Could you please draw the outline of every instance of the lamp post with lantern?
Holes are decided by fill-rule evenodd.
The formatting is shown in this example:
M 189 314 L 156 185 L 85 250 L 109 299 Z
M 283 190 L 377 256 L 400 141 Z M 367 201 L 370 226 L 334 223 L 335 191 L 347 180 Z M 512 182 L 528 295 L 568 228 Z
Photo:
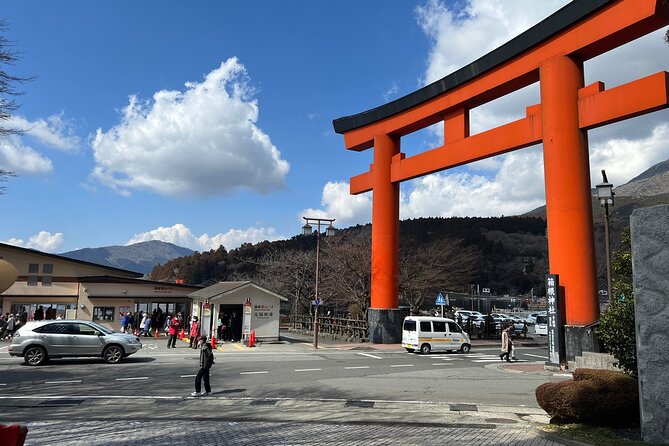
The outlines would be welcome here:
M 609 183 L 604 169 L 603 171 L 602 169 L 603 183 L 596 185 L 597 195 L 600 202 L 600 205 L 604 207 L 605 215 L 605 242 L 606 260 L 607 282 L 607 291 L 609 301 L 612 297 L 611 259 L 610 257 L 609 212 L 609 205 L 613 206 L 615 193 L 613 191 L 613 185 Z
M 319 259 L 320 241 L 321 225 L 328 223 L 325 235 L 328 236 L 335 236 L 336 230 L 332 224 L 336 219 L 302 217 L 306 222 L 302 229 L 302 234 L 307 236 L 313 234 L 313 228 L 310 223 L 316 224 L 317 247 L 316 245 L 316 265 L 315 288 L 314 316 L 313 333 L 313 348 L 318 349 L 318 330 L 319 326 L 318 321 L 318 308 L 320 304 L 318 289 L 319 285 Z

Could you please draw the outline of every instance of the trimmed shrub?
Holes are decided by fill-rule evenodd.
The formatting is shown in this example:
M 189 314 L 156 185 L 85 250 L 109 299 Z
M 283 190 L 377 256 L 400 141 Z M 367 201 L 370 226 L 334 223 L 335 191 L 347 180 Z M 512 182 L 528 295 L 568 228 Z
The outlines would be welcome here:
M 573 380 L 542 384 L 535 391 L 538 404 L 552 417 L 551 422 L 556 423 L 579 423 L 602 426 L 639 426 L 639 418 L 638 385 L 636 379 L 622 372 L 591 369 L 576 369 Z

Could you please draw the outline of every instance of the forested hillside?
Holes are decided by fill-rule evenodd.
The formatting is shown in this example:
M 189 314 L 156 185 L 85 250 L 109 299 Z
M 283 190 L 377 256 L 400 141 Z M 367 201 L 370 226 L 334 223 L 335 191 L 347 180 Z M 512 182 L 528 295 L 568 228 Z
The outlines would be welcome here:
M 467 291 L 472 283 L 492 290 L 494 294 L 528 295 L 532 289 L 535 294 L 542 294 L 544 277 L 547 272 L 547 247 L 545 235 L 546 223 L 541 217 L 502 217 L 498 218 L 425 218 L 402 221 L 400 227 L 400 303 L 414 307 L 431 306 L 439 291 Z M 287 240 L 246 244 L 227 252 L 225 247 L 172 260 L 153 269 L 150 277 L 155 280 L 183 279 L 186 283 L 207 285 L 226 280 L 252 280 L 292 299 L 290 303 L 298 311 L 305 311 L 314 295 L 316 235 L 308 236 L 297 236 Z M 371 251 L 371 225 L 342 229 L 333 237 L 321 236 L 319 294 L 328 307 L 337 312 L 365 311 L 369 303 Z

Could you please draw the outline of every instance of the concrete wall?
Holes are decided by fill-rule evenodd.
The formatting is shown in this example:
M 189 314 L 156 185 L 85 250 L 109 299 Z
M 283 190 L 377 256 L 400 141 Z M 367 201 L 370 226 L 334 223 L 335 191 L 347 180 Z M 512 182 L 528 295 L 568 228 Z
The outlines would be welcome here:
M 631 219 L 631 224 L 637 351 L 642 435 L 645 442 L 660 443 L 669 443 L 669 322 L 669 255 L 669 206 L 663 205 L 634 210 Z

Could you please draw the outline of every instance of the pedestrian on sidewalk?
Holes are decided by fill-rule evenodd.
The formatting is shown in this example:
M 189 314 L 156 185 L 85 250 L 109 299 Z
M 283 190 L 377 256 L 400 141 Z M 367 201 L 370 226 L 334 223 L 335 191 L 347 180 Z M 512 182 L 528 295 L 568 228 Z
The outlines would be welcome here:
M 504 328 L 501 335 L 502 340 L 502 344 L 501 349 L 502 353 L 499 358 L 504 361 L 506 356 L 506 362 L 510 362 L 510 355 L 513 344 L 510 334 L 510 330 L 513 329 L 513 325 Z
M 201 349 L 200 356 L 200 367 L 195 379 L 195 391 L 191 393 L 191 396 L 202 396 L 211 394 L 210 377 L 210 369 L 214 363 L 214 356 L 211 345 L 207 340 L 207 335 L 202 335 L 199 340 L 198 344 Z M 205 392 L 201 392 L 201 386 L 203 380 Z
M 168 341 L 167 348 L 176 348 L 176 340 L 179 329 L 179 322 L 176 315 L 168 322 Z
M 193 316 L 192 319 L 189 335 L 189 348 L 197 349 L 198 342 L 198 338 L 200 337 L 201 330 L 200 323 L 197 316 Z

